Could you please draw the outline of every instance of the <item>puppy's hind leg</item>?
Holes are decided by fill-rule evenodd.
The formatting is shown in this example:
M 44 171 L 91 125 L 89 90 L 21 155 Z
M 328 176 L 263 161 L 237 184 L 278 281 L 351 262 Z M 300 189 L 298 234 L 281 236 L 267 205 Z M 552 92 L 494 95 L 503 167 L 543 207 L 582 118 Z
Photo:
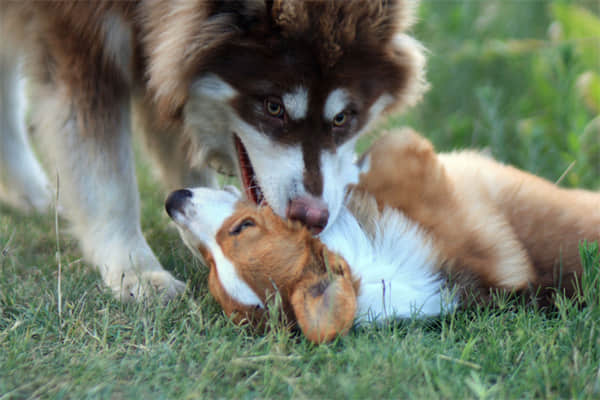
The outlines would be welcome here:
M 23 81 L 20 77 L 17 57 L 13 54 L 8 54 L 8 49 L 0 50 L 0 201 L 4 202 L 23 211 L 46 211 L 51 203 L 52 195 L 46 176 L 30 146 L 25 127 L 24 110 Z
M 139 299 L 155 291 L 169 298 L 183 291 L 184 285 L 162 267 L 143 236 L 139 222 L 140 209 L 131 142 L 129 101 L 125 93 L 114 101 L 104 103 L 102 109 L 82 110 L 81 102 L 72 98 L 68 89 L 60 83 L 47 83 L 39 86 L 36 96 L 42 100 L 37 103 L 36 123 L 42 132 L 44 147 L 51 157 L 59 178 L 59 204 L 71 223 L 71 230 L 80 241 L 85 257 L 100 269 L 105 284 L 122 300 Z

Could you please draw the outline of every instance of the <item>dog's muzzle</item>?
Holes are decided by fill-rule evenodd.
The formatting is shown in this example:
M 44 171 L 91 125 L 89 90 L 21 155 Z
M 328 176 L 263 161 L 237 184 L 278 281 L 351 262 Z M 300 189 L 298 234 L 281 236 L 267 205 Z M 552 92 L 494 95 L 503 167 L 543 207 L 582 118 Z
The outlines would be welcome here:
M 320 199 L 310 196 L 302 196 L 290 201 L 286 213 L 286 217 L 292 220 L 297 220 L 303 224 L 314 234 L 318 234 L 326 227 L 329 216 L 328 206 Z

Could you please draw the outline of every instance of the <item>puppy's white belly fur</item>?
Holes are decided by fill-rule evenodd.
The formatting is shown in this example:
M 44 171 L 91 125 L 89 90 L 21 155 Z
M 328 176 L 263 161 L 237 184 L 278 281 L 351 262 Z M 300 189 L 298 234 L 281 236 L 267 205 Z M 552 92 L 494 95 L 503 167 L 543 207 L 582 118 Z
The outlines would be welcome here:
M 361 281 L 358 299 L 356 323 L 379 322 L 391 318 L 405 318 L 413 316 L 434 316 L 456 305 L 454 300 L 448 298 L 446 291 L 442 287 L 443 282 L 437 273 L 437 255 L 431 243 L 419 226 L 394 209 L 385 209 L 376 222 L 374 238 L 369 238 L 349 210 L 344 208 L 333 225 L 319 237 L 329 248 L 343 256 L 350 266 L 353 274 Z

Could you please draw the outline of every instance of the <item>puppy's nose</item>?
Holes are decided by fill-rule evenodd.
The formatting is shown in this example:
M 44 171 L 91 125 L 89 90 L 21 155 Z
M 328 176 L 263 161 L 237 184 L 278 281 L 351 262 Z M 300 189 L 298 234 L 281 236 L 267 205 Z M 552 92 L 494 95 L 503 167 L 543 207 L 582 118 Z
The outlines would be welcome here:
M 325 227 L 327 225 L 329 214 L 326 204 L 321 200 L 311 196 L 303 196 L 295 199 L 291 200 L 288 206 L 286 214 L 287 218 L 299 221 L 305 225 L 313 234 L 319 234 Z
M 177 190 L 172 192 L 168 197 L 165 203 L 165 208 L 169 216 L 173 218 L 173 212 L 177 211 L 181 212 L 182 207 L 186 201 L 188 199 L 192 197 L 192 192 L 186 189 Z

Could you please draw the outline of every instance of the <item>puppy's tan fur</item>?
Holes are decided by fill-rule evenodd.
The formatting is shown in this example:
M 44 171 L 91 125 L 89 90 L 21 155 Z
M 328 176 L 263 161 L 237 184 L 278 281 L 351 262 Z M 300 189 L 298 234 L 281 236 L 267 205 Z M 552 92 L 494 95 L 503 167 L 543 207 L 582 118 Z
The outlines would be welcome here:
M 474 151 L 463 151 L 437 155 L 429 141 L 408 129 L 382 137 L 370 150 L 371 169 L 363 175 L 357 188 L 373 195 L 381 208 L 385 205 L 399 209 L 430 232 L 443 258 L 442 270 L 468 286 L 481 289 L 497 288 L 519 290 L 532 286 L 540 289 L 561 287 L 570 295 L 573 290 L 573 277 L 582 273 L 578 245 L 582 240 L 595 241 L 600 240 L 600 194 L 581 190 L 564 189 L 536 176 L 505 165 Z
M 272 302 L 276 293 L 281 297 L 281 305 L 289 323 L 297 322 L 304 333 L 311 341 L 319 343 L 332 340 L 336 335 L 346 332 L 351 326 L 356 310 L 356 298 L 359 282 L 353 278 L 348 265 L 345 260 L 334 253 L 327 251 L 326 247 L 305 228 L 298 223 L 284 221 L 267 207 L 258 208 L 247 203 L 240 203 L 233 215 L 224 222 L 216 236 L 217 242 L 226 256 L 235 266 L 236 270 L 265 304 Z M 201 246 L 200 251 L 209 266 L 209 290 L 230 317 L 237 323 L 249 322 L 256 326 L 263 325 L 264 309 L 243 305 L 231 298 L 221 284 L 215 262 L 209 251 Z M 252 223 L 252 228 L 245 229 L 238 234 L 230 234 L 240 223 Z

